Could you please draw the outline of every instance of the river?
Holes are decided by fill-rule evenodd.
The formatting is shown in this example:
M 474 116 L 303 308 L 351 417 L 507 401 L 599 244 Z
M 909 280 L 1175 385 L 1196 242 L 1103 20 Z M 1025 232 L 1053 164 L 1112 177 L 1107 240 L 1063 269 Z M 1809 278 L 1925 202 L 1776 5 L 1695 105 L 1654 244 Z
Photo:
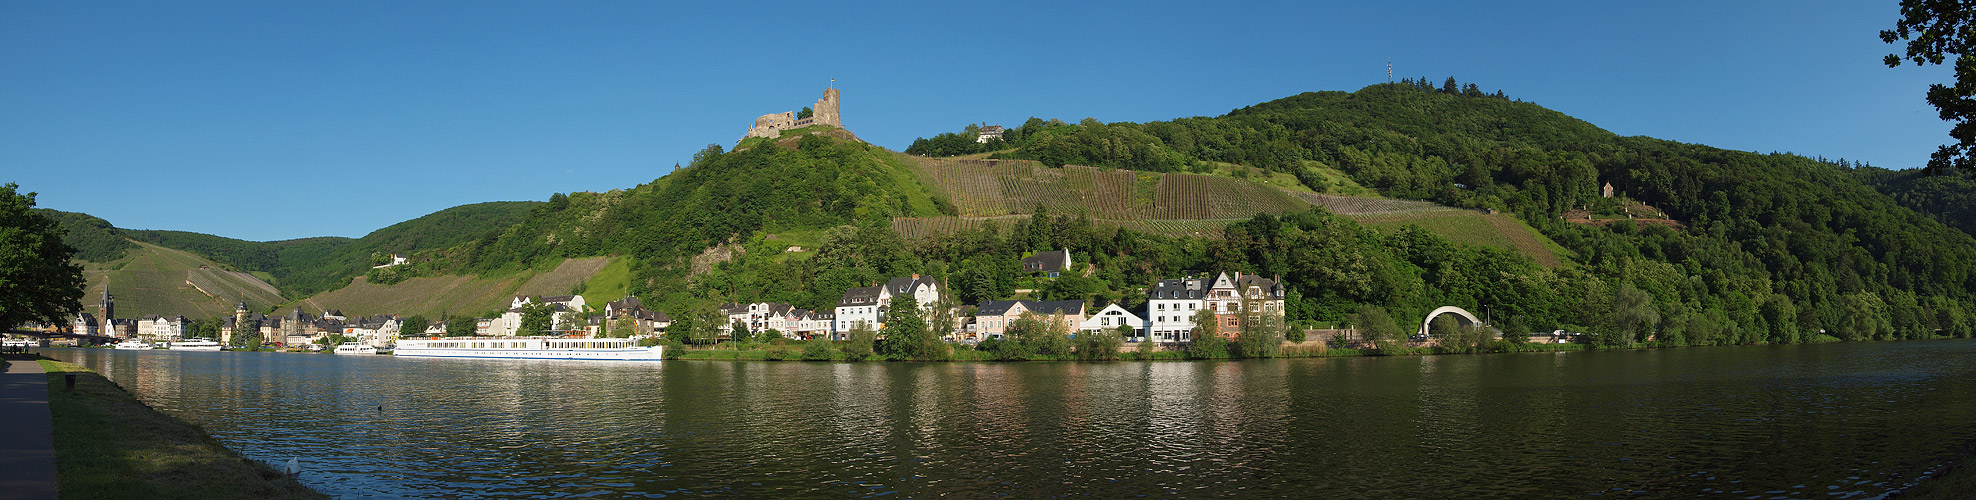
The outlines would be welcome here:
M 1197 362 L 989 363 L 612 362 L 428 359 L 315 354 L 42 349 L 44 353 L 103 373 L 155 407 L 197 424 L 251 458 L 277 463 L 299 458 L 305 484 L 337 497 L 620 497 L 698 495 L 745 497 L 980 496 L 1442 498 L 1515 498 L 1593 495 L 1767 498 L 1873 498 L 1907 483 L 1976 442 L 1976 339 L 1594 352 Z

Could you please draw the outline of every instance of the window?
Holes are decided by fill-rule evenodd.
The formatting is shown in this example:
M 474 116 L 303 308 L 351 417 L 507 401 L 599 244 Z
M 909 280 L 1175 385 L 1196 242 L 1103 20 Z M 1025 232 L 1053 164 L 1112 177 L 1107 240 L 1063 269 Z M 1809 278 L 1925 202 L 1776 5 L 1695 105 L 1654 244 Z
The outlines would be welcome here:
M 1192 310 L 1196 309 L 1197 304 L 1191 303 L 1188 304 L 1188 310 Z

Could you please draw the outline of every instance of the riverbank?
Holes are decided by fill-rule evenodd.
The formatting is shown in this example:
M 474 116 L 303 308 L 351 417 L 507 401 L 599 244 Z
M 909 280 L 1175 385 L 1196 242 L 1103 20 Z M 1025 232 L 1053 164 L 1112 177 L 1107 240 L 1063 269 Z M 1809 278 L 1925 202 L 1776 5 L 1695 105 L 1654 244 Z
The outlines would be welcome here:
M 829 341 L 829 349 L 809 348 L 809 341 L 789 341 L 785 343 L 720 344 L 713 346 L 685 346 L 678 344 L 667 344 L 665 359 L 725 361 L 798 361 L 875 362 L 898 361 L 884 355 L 874 353 L 857 359 L 846 352 L 847 341 Z M 993 350 L 979 350 L 955 343 L 947 357 L 937 361 L 968 362 L 1060 361 L 1169 361 L 1241 359 L 1230 355 L 1227 349 L 1205 354 L 1173 349 L 1143 351 L 1136 348 L 1136 344 L 1126 344 L 1113 356 L 1080 357 L 1075 353 L 1059 355 L 1029 353 L 1018 359 L 1010 359 Z M 1302 358 L 1423 355 L 1494 352 L 1550 352 L 1587 350 L 1588 346 L 1581 344 L 1504 344 L 1500 350 L 1476 350 L 1472 352 L 1443 352 L 1431 347 L 1404 347 L 1380 351 L 1359 349 L 1326 347 L 1319 342 L 1287 343 L 1270 358 Z
M 1912 487 L 1887 497 L 1891 500 L 1958 500 L 1976 498 L 1976 467 L 1971 467 L 1971 463 L 1976 463 L 1976 451 L 1965 455 L 1955 462 L 1947 465 L 1943 470 L 1918 482 Z
M 262 463 L 250 460 L 216 442 L 203 429 L 152 409 L 114 383 L 80 365 L 43 359 L 40 363 L 48 376 L 49 406 L 54 422 L 54 443 L 59 490 L 63 499 L 182 498 L 231 499 L 321 499 L 328 498 Z M 73 392 L 64 388 L 66 375 L 76 376 Z

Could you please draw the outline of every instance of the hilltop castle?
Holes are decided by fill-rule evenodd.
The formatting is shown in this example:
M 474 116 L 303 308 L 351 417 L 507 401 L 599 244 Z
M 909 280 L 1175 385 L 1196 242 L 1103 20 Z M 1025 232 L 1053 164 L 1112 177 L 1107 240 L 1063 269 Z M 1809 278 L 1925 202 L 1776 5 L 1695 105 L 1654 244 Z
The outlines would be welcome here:
M 778 138 L 783 131 L 813 125 L 826 125 L 842 128 L 839 112 L 839 91 L 833 87 L 827 89 L 823 97 L 816 102 L 811 117 L 797 119 L 794 112 L 786 112 L 762 115 L 755 120 L 754 124 L 749 130 L 746 137 L 757 137 Z

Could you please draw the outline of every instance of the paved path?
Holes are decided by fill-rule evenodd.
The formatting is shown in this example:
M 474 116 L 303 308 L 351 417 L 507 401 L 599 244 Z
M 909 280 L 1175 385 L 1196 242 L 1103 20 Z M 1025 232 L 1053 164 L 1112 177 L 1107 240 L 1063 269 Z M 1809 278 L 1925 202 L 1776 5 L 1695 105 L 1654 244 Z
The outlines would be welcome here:
M 52 419 L 48 405 L 49 395 L 45 372 L 36 361 L 8 358 L 0 363 L 0 499 L 21 499 L 52 500 L 57 498 L 56 471 L 52 446 Z

